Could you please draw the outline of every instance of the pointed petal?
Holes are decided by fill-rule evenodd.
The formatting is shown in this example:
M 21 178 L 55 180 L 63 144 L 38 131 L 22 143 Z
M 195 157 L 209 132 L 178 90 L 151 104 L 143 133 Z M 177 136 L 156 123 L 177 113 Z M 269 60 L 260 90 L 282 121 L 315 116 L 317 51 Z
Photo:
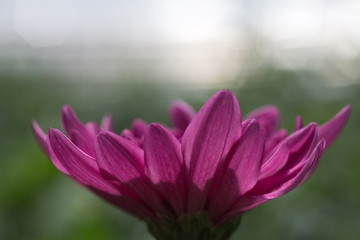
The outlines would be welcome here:
M 46 140 L 46 136 L 36 121 L 32 121 L 32 129 L 35 136 L 39 144 L 45 153 L 50 157 Z M 56 157 L 52 157 L 51 160 L 54 166 L 60 171 L 66 175 L 71 175 Z
M 88 133 L 90 133 L 93 138 L 95 138 L 96 137 L 98 133 L 102 131 L 100 127 L 99 127 L 97 123 L 93 122 L 88 122 L 87 124 L 86 122 L 85 128 L 87 129 Z
M 243 132 L 245 129 L 249 124 L 250 123 L 255 119 L 245 119 L 242 123 L 242 128 Z
M 77 147 L 66 137 L 57 129 L 50 129 L 48 135 L 48 142 L 49 154 L 51 159 L 58 159 L 76 181 L 87 187 L 91 189 L 95 189 L 103 191 L 110 194 L 118 194 L 118 190 L 114 188 L 111 184 L 102 178 L 98 170 L 98 167 L 96 163 L 93 158 L 86 154 Z
M 98 135 L 95 145 L 96 153 L 96 159 L 99 165 L 99 166 L 106 166 L 117 177 L 120 182 L 126 183 L 132 179 L 138 177 L 143 177 L 145 173 L 144 171 L 143 156 L 143 150 L 136 145 L 117 135 L 113 133 L 109 132 L 103 132 Z M 100 167 L 100 172 L 101 171 L 104 170 Z
M 44 152 L 48 155 L 48 151 L 46 141 L 46 135 L 42 130 L 38 124 L 34 119 L 32 122 L 31 120 L 31 126 L 36 139 L 38 143 Z
M 229 165 L 224 167 L 225 168 L 224 172 L 216 184 L 214 190 L 209 199 L 209 211 L 212 218 L 217 219 L 228 210 L 235 201 L 241 196 L 255 186 L 259 176 L 261 165 L 265 137 L 262 128 L 256 120 L 252 120 L 252 121 L 245 130 L 239 141 L 234 146 L 228 155 L 226 161 L 229 161 Z
M 93 158 L 87 155 L 78 148 L 58 130 L 54 129 L 50 129 L 47 138 L 49 153 L 52 160 L 55 158 L 60 160 L 63 166 L 68 170 L 71 175 L 71 178 L 83 185 L 107 201 L 135 215 L 140 218 L 153 217 L 153 213 L 143 204 L 134 200 L 133 198 L 130 198 L 119 191 L 120 187 L 113 184 L 103 179 L 98 170 L 97 165 Z
M 161 198 L 151 187 L 145 176 L 143 158 L 143 150 L 136 145 L 113 133 L 109 132 L 103 132 L 98 135 L 95 146 L 96 156 L 99 166 L 106 166 L 107 172 L 109 169 L 119 182 L 120 182 L 136 194 L 139 198 L 156 212 L 169 216 L 173 216 L 171 212 L 163 202 Z
M 118 166 L 113 164 L 120 164 L 120 161 L 111 162 L 113 161 L 107 162 L 109 158 L 105 158 L 102 152 L 102 148 L 106 146 L 100 146 L 98 137 L 95 141 L 95 151 L 96 159 L 101 174 L 105 179 L 112 180 L 119 180 L 117 174 L 122 178 L 121 172 L 123 167 L 122 165 L 120 169 L 116 167 Z M 128 151 L 130 151 L 129 157 L 131 160 L 130 164 L 132 163 L 134 166 L 129 170 L 133 170 L 140 174 L 144 172 L 143 156 L 143 152 L 136 144 L 135 139 L 132 145 L 127 146 Z M 107 135 L 107 133 L 111 134 L 111 132 L 101 132 Z M 123 178 L 120 182 L 127 182 Z M 127 130 L 129 134 L 133 134 L 128 130 Z M 126 169 L 124 173 L 127 173 Z M 99 139 L 104 138 L 103 136 Z M 113 135 L 117 135 L 113 133 Z M 132 141 L 127 141 L 130 142 Z
M 344 127 L 350 115 L 351 107 L 350 105 L 347 105 L 330 120 L 318 128 L 318 139 L 324 138 L 326 142 L 326 147 L 328 147 L 335 139 Z
M 271 136 L 278 126 L 280 122 L 280 115 L 279 111 L 276 107 L 271 105 L 267 105 L 254 110 L 245 117 L 245 119 L 250 119 L 252 118 L 258 120 L 265 130 L 266 136 L 267 137 Z
M 266 140 L 265 148 L 264 152 L 264 156 L 267 156 L 274 148 L 276 146 L 287 137 L 287 131 L 284 129 L 280 129 L 280 130 L 276 132 Z
M 135 119 L 132 124 L 132 132 L 134 136 L 134 137 L 139 138 L 143 138 L 146 130 L 147 124 L 146 122 L 141 119 Z
M 276 169 L 275 174 L 259 180 L 253 189 L 252 189 L 245 195 L 250 196 L 256 196 L 265 194 L 272 190 L 277 188 L 281 184 L 286 181 L 293 178 L 300 170 L 304 164 L 304 163 L 314 148 L 314 143 L 316 143 L 316 124 L 312 123 L 307 126 L 296 132 L 287 137 L 281 144 L 286 144 L 289 151 L 289 155 L 287 159 L 278 159 L 283 168 L 279 169 Z M 286 161 L 285 163 L 280 160 Z
M 294 132 L 295 132 L 299 130 L 303 127 L 303 123 L 301 117 L 302 116 L 297 116 L 295 122 Z
M 112 117 L 111 116 L 111 115 L 106 114 L 108 115 L 106 115 L 102 118 L 101 125 L 101 129 L 104 131 L 109 131 L 114 132 L 113 121 Z
M 288 145 L 289 149 L 289 150 L 291 153 L 299 151 L 300 149 L 304 147 L 304 145 L 313 139 L 316 134 L 316 123 L 310 123 L 310 124 L 296 132 L 293 133 L 287 137 L 284 141 L 286 141 Z
M 77 117 L 69 105 L 64 105 L 62 109 L 61 116 L 61 122 L 62 126 L 68 135 L 71 135 L 71 132 L 75 130 L 79 132 L 81 134 L 85 136 L 89 135 L 88 134 L 87 130 L 83 124 L 79 121 Z
M 85 126 L 80 122 L 75 114 L 72 109 L 68 105 L 64 105 L 62 109 L 61 116 L 61 123 L 65 131 L 69 137 L 72 142 L 75 142 L 79 140 L 72 137 L 80 135 L 81 136 L 82 150 L 85 151 L 90 152 L 86 149 L 93 149 L 94 147 L 94 136 L 92 136 Z M 74 132 L 78 132 L 75 135 Z M 83 147 L 86 146 L 86 148 Z
M 308 158 L 302 169 L 295 176 L 289 180 L 283 182 L 283 184 L 276 189 L 269 193 L 265 194 L 259 197 L 266 199 L 270 199 L 279 197 L 289 192 L 297 187 L 306 180 L 306 177 L 308 177 L 313 168 L 316 164 L 317 162 L 320 158 L 325 148 L 326 144 L 324 140 L 322 139 L 317 145 Z
M 135 138 L 135 137 L 131 131 L 127 129 L 124 129 L 121 134 L 120 136 L 129 141 L 133 143 L 138 144 L 138 142 Z
M 207 101 L 190 123 L 185 132 L 182 141 L 182 150 L 185 163 L 189 172 L 189 176 L 191 184 L 189 187 L 188 206 L 188 212 L 193 213 L 203 209 L 208 191 L 216 171 L 222 167 L 223 159 L 234 143 L 238 140 L 241 135 L 242 130 L 240 109 L 236 98 L 229 90 L 223 90 L 218 92 Z
M 213 219 L 214 222 L 218 225 L 230 219 L 247 211 L 269 200 L 265 199 L 262 199 L 249 197 L 243 196 L 230 208 L 228 212 L 227 212 L 222 216 L 218 219 Z
M 320 156 L 315 156 L 315 160 L 311 163 L 309 169 L 304 178 L 301 184 L 307 180 L 313 173 L 316 169 L 319 163 L 320 158 L 322 153 L 324 152 L 326 148 L 326 140 L 323 138 L 318 142 L 317 147 L 319 147 L 321 149 L 323 148 L 322 152 L 321 151 Z M 314 149 L 313 152 L 315 151 Z
M 167 200 L 178 216 L 180 216 L 185 212 L 186 194 L 185 183 L 186 181 L 184 164 L 182 158 L 180 143 L 175 136 L 170 133 L 167 129 L 158 124 L 151 124 L 147 129 L 145 137 L 144 147 L 145 157 L 145 167 L 147 175 L 158 190 Z
M 259 180 L 261 180 L 268 177 L 273 175 L 277 172 L 284 167 L 288 160 L 289 156 L 289 151 L 288 147 L 286 143 L 282 144 L 280 144 L 269 154 L 264 158 L 264 161 L 262 166 L 260 175 Z
M 310 124 L 303 128 L 292 134 L 287 138 L 283 141 L 286 141 L 288 146 L 290 155 L 286 166 L 287 169 L 291 168 L 299 163 L 304 159 L 305 159 L 315 146 L 317 137 L 317 133 L 316 128 L 317 127 L 316 123 L 310 123 Z
M 185 102 L 181 101 L 175 101 L 170 105 L 169 110 L 169 117 L 174 128 L 178 129 L 179 131 L 183 133 L 195 115 L 195 112 L 193 108 Z
M 94 144 L 93 142 L 91 143 L 81 135 L 78 131 L 74 130 L 73 130 L 69 136 L 69 137 L 75 145 L 87 154 L 92 157 L 96 156 L 95 155 L 94 150 Z

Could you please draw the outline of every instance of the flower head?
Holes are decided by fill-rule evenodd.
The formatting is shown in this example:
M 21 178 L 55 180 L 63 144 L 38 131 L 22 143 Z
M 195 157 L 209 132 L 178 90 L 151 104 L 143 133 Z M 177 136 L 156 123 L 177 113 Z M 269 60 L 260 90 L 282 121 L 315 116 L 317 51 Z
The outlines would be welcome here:
M 92 122 L 82 124 L 68 105 L 62 108 L 61 122 L 67 136 L 55 129 L 50 129 L 46 136 L 34 120 L 32 125 L 36 138 L 56 168 L 107 201 L 132 214 L 148 222 L 149 229 L 157 239 L 200 239 L 195 232 L 200 231 L 211 239 L 222 239 L 234 230 L 239 223 L 239 217 L 244 212 L 271 199 L 279 197 L 294 189 L 308 179 L 315 169 L 322 153 L 333 141 L 343 128 L 349 116 L 351 106 L 346 106 L 328 122 L 320 126 L 313 122 L 303 127 L 301 118 L 297 116 L 294 131 L 288 135 L 285 129 L 278 129 L 279 121 L 279 112 L 275 106 L 266 106 L 253 111 L 242 120 L 239 104 L 233 93 L 227 90 L 221 90 L 211 97 L 197 113 L 187 104 L 179 101 L 171 105 L 169 113 L 173 127 L 169 129 L 157 123 L 148 124 L 138 119 L 134 121 L 131 129 L 124 129 L 120 135 L 114 134 L 111 117 L 105 115 L 100 126 Z

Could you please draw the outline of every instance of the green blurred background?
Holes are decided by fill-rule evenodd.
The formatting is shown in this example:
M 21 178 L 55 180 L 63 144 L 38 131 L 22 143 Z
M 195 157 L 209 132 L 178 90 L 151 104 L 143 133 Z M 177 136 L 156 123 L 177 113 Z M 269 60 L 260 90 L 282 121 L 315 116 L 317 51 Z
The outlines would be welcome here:
M 360 235 L 360 150 L 358 141 L 360 116 L 359 32 L 352 25 L 360 21 L 355 13 L 359 6 L 355 1 L 343 1 L 342 5 L 333 1 L 266 1 L 201 1 L 194 3 L 190 1 L 165 3 L 160 1 L 109 2 L 106 6 L 98 1 L 69 1 L 56 8 L 62 13 L 55 17 L 42 10 L 42 18 L 30 16 L 29 12 L 53 7 L 60 2 L 54 0 L 51 6 L 26 5 L 24 1 L 3 1 L 5 7 L 1 8 L 0 45 L 0 239 L 55 240 L 83 239 L 94 240 L 123 240 L 151 239 L 143 223 L 102 201 L 57 171 L 36 144 L 30 128 L 30 121 L 35 118 L 43 128 L 60 128 L 59 113 L 63 104 L 70 104 L 82 121 L 99 121 L 105 112 L 114 116 L 116 133 L 129 127 L 133 119 L 138 117 L 150 122 L 168 123 L 167 107 L 173 100 L 182 99 L 188 102 L 197 110 L 216 91 L 223 88 L 231 89 L 237 95 L 243 115 L 257 107 L 267 104 L 278 105 L 282 115 L 282 127 L 292 131 L 296 115 L 301 115 L 306 123 L 313 121 L 323 124 L 346 104 L 352 104 L 352 114 L 344 131 L 323 156 L 318 169 L 310 180 L 289 194 L 261 205 L 245 214 L 241 226 L 231 239 L 337 239 L 358 240 Z

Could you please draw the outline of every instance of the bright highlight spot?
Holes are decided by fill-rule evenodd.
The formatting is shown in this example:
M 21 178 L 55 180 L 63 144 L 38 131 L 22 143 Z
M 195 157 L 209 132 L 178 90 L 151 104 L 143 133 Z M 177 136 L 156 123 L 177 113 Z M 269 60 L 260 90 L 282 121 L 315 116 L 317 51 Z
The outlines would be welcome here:
M 227 20 L 231 14 L 231 7 L 228 1 L 208 0 L 191 1 L 187 0 L 183 1 L 171 0 L 163 1 L 165 0 L 155 0 L 153 13 L 155 25 L 160 35 L 164 35 L 164 39 L 171 41 L 184 42 L 205 41 L 212 40 L 225 39 L 230 31 Z

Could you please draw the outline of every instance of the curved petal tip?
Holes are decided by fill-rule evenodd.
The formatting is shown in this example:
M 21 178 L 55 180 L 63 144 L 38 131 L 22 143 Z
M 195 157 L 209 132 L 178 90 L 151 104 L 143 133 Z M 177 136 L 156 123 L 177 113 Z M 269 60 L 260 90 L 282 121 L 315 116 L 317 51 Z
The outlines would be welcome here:
M 334 117 L 324 124 L 318 127 L 318 139 L 324 138 L 326 142 L 326 147 L 328 147 L 336 138 L 342 130 L 346 124 L 351 112 L 351 106 L 352 105 L 348 104 L 335 115 Z

